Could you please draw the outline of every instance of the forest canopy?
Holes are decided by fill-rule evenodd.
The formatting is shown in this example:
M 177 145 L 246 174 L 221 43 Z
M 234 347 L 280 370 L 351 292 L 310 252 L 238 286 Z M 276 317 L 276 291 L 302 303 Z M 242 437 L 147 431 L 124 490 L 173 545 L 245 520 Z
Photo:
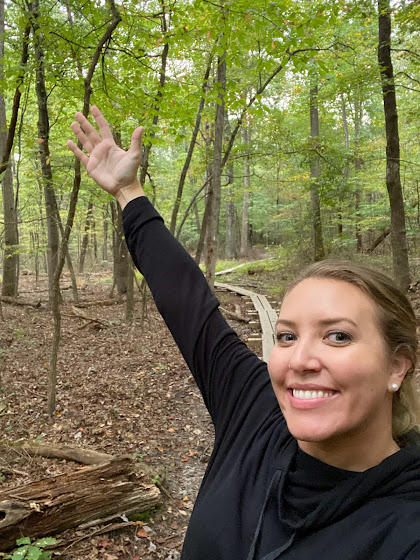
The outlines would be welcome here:
M 67 222 L 69 237 L 69 257 L 82 272 L 85 265 L 107 265 L 121 237 L 118 210 L 81 170 L 79 192 L 77 164 L 65 145 L 75 113 L 97 104 L 111 123 L 117 143 L 128 148 L 131 132 L 140 124 L 145 126 L 141 179 L 147 193 L 181 242 L 199 259 L 214 238 L 218 238 L 217 254 L 231 259 L 248 256 L 252 246 L 259 245 L 298 256 L 303 263 L 327 256 L 352 257 L 375 250 L 390 255 L 390 200 L 385 179 L 387 162 L 383 88 L 392 81 L 382 75 L 378 57 L 378 16 L 386 12 L 392 25 L 391 55 L 399 121 L 400 169 L 405 223 L 409 256 L 415 261 L 419 243 L 420 93 L 419 3 L 357 1 L 235 0 L 222 3 L 203 0 L 91 0 L 83 3 L 72 0 L 11 0 L 3 2 L 0 77 L 0 108 L 3 190 L 0 240 L 4 273 L 15 269 L 15 279 L 3 278 L 3 295 L 17 295 L 17 270 L 49 271 L 51 286 L 60 242 Z M 74 224 L 70 215 L 73 204 Z

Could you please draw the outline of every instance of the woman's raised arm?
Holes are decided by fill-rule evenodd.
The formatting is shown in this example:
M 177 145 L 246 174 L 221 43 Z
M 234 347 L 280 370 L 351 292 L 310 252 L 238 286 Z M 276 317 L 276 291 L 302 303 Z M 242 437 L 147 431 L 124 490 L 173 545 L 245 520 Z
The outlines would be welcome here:
M 137 127 L 132 134 L 130 149 L 126 151 L 117 146 L 107 121 L 97 107 L 93 105 L 91 112 L 97 124 L 99 133 L 82 113 L 78 112 L 75 116 L 77 122 L 72 122 L 72 129 L 87 154 L 82 151 L 73 141 L 69 140 L 66 144 L 84 166 L 88 173 L 99 186 L 115 197 L 123 209 L 129 201 L 140 196 L 145 196 L 137 176 L 138 169 L 141 163 L 141 139 L 144 127 Z
M 257 369 L 265 367 L 257 358 L 238 338 L 218 310 L 219 302 L 210 290 L 201 270 L 180 243 L 170 234 L 161 217 L 145 196 L 137 177 L 138 168 L 141 162 L 141 126 L 133 132 L 130 149 L 126 152 L 115 145 L 108 123 L 96 107 L 92 107 L 92 112 L 99 129 L 99 133 L 80 112 L 76 114 L 76 121 L 72 127 L 85 152 L 69 141 L 68 146 L 85 167 L 89 174 L 103 189 L 116 197 L 123 209 L 123 222 L 126 241 L 134 262 L 147 281 L 157 306 L 196 380 L 217 428 L 231 423 L 230 413 L 249 377 L 253 377 Z M 266 374 L 263 378 L 263 384 L 270 383 Z

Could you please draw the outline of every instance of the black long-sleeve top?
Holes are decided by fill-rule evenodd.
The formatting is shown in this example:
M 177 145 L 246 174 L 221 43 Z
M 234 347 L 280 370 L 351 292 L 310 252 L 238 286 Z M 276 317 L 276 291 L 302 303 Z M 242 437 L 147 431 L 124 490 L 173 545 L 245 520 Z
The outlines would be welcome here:
M 219 301 L 212 294 L 199 268 L 184 249 L 170 234 L 159 215 L 144 196 L 129 202 L 123 213 L 126 240 L 134 262 L 146 279 L 156 303 L 199 387 L 215 427 L 215 444 L 189 524 L 182 554 L 182 560 L 318 560 L 420 560 L 420 454 L 417 446 L 407 447 L 363 473 L 354 473 L 330 466 L 302 452 L 289 432 L 271 386 L 266 364 L 255 356 L 228 325 L 218 310 Z

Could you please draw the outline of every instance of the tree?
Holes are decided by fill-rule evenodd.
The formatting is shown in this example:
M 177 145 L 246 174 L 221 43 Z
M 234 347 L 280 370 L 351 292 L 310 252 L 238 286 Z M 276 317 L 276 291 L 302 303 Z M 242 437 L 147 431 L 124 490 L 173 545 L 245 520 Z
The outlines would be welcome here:
M 243 141 L 247 152 L 244 159 L 244 188 L 242 208 L 241 230 L 240 245 L 240 255 L 244 257 L 248 256 L 249 248 L 249 214 L 250 192 L 251 187 L 250 170 L 250 160 L 249 151 L 251 139 L 251 129 L 245 125 L 242 130 Z
M 10 160 L 2 180 L 3 209 L 4 213 L 4 246 L 2 296 L 16 296 L 18 291 L 18 252 L 19 242 L 17 222 L 17 210 L 15 200 L 13 184 L 13 179 Z M 8 135 L 4 92 L 0 90 L 0 154 L 5 155 Z M 5 34 L 4 15 L 5 1 L 0 0 L 0 80 L 4 82 L 4 70 L 3 65 L 5 45 Z
M 379 31 L 378 54 L 378 60 L 382 85 L 386 138 L 386 184 L 390 203 L 391 217 L 391 238 L 394 272 L 395 279 L 401 289 L 407 290 L 410 283 L 410 278 L 404 204 L 400 174 L 400 149 L 397 106 L 395 88 L 393 67 L 391 55 L 391 17 L 390 0 L 378 0 L 378 27 Z
M 314 261 L 319 261 L 325 259 L 325 254 L 323 240 L 320 201 L 318 189 L 318 181 L 320 174 L 319 157 L 318 153 L 320 148 L 319 143 L 319 121 L 318 98 L 318 84 L 315 78 L 310 87 L 310 116 L 311 132 L 312 152 L 310 160 L 311 191 L 311 203 L 313 230 L 314 256 Z
M 54 274 L 58 263 L 58 253 L 60 240 L 58 223 L 59 219 L 57 214 L 58 208 L 54 190 L 49 143 L 50 127 L 48 109 L 48 101 L 45 81 L 44 58 L 44 52 L 41 43 L 41 30 L 38 23 L 39 17 L 39 0 L 34 0 L 33 2 L 29 2 L 28 7 L 32 17 L 31 21 L 32 25 L 35 50 L 36 72 L 36 91 L 38 106 L 38 140 L 43 182 L 46 217 L 48 236 L 48 249 L 47 253 L 49 286 L 49 297 L 50 303 L 52 303 Z
M 212 165 L 212 176 L 209 196 L 210 214 L 207 231 L 206 242 L 206 278 L 211 288 L 214 288 L 215 273 L 217 256 L 219 224 L 220 215 L 221 197 L 222 157 L 223 140 L 224 136 L 225 110 L 226 72 L 226 50 L 218 59 L 217 71 L 218 99 L 216 107 L 213 160 Z

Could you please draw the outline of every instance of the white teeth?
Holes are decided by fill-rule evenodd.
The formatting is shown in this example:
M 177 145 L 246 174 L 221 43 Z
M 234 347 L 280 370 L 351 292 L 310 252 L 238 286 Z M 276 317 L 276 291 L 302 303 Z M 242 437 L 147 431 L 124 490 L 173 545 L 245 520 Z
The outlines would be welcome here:
M 307 391 L 293 389 L 293 396 L 296 398 L 309 400 L 307 399 L 326 398 L 333 396 L 331 392 L 316 391 L 312 391 L 306 390 Z

